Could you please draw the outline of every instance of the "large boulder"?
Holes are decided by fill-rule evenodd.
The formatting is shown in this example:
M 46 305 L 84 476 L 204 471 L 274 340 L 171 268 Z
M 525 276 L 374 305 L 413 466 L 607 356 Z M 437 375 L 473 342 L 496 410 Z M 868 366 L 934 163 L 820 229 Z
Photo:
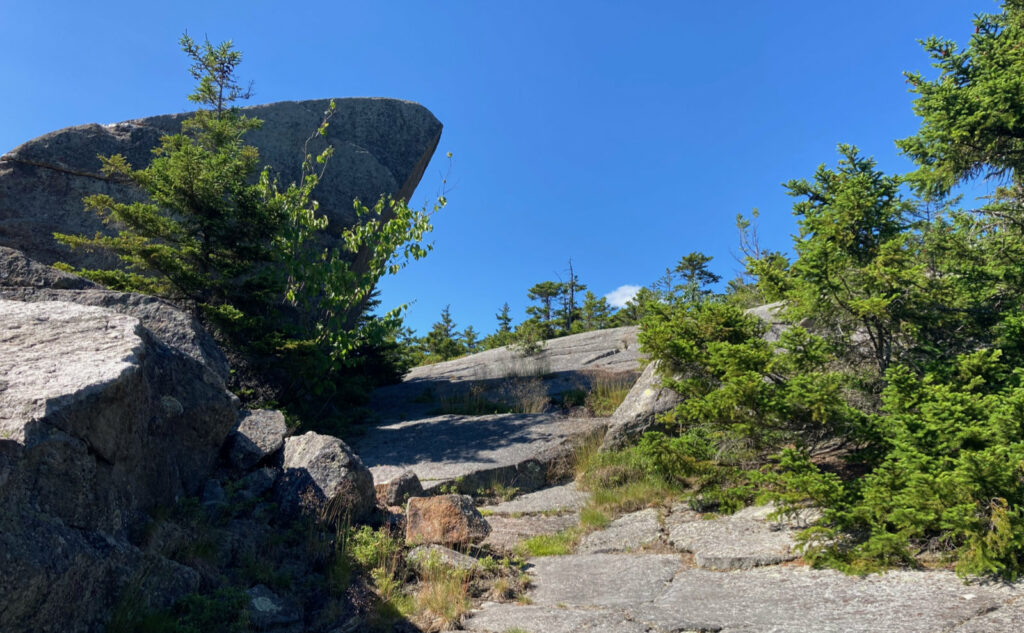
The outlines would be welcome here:
M 160 343 L 136 318 L 100 308 L 60 302 L 27 303 L 0 299 L 0 453 L 12 464 L 3 491 L 19 491 L 29 496 L 34 506 L 77 527 L 123 533 L 137 512 L 198 492 L 215 465 L 220 447 L 236 421 L 236 403 L 219 379 L 194 360 Z
M 94 213 L 85 211 L 81 198 L 94 194 L 108 194 L 119 200 L 140 200 L 140 193 L 132 185 L 112 181 L 101 175 L 98 155 L 122 154 L 136 168 L 147 166 L 162 135 L 177 133 L 187 113 L 149 117 L 109 125 L 87 124 L 55 131 L 29 141 L 0 157 L 0 245 L 20 249 L 29 257 L 45 264 L 61 261 L 88 268 L 116 266 L 117 261 L 103 253 L 72 252 L 52 239 L 54 232 L 91 235 L 109 230 Z M 325 141 L 335 148 L 315 196 L 331 223 L 327 231 L 334 234 L 355 221 L 352 203 L 356 197 L 370 204 L 385 192 L 407 200 L 412 195 L 439 141 L 442 125 L 426 108 L 415 103 L 391 99 L 353 98 L 336 100 L 337 110 L 328 127 Z M 320 123 L 329 99 L 267 104 L 243 109 L 246 115 L 263 119 L 262 129 L 251 131 L 245 139 L 259 149 L 261 161 L 271 166 L 283 184 L 299 180 L 305 141 Z
M 682 400 L 682 396 L 672 389 L 662 386 L 662 377 L 658 374 L 659 362 L 650 362 L 613 415 L 601 446 L 602 451 L 620 449 L 636 440 L 655 425 L 657 416 L 675 408 Z
M 376 505 L 376 497 L 371 473 L 356 454 L 340 438 L 309 432 L 301 435 L 289 437 L 285 442 L 282 474 L 276 483 L 276 496 L 282 511 L 289 516 L 304 513 L 315 518 L 328 519 L 341 519 L 346 517 L 355 523 L 367 518 Z
M 0 508 L 0 551 L 4 559 L 0 567 L 0 631 L 96 631 L 127 586 L 133 585 L 143 600 L 173 599 L 197 588 L 198 576 L 177 564 L 142 553 L 130 543 L 142 529 L 146 511 L 198 493 L 215 468 L 220 448 L 236 419 L 236 400 L 224 388 L 222 380 L 194 358 L 163 343 L 134 317 L 102 308 L 55 301 L 25 302 L 0 299 Z
M 169 302 L 151 296 L 107 290 L 78 276 L 55 269 L 32 260 L 20 251 L 0 246 L 0 298 L 25 302 L 66 302 L 99 307 L 137 318 L 143 327 L 162 344 L 199 362 L 222 381 L 226 382 L 229 376 L 228 362 L 224 354 L 195 318 Z

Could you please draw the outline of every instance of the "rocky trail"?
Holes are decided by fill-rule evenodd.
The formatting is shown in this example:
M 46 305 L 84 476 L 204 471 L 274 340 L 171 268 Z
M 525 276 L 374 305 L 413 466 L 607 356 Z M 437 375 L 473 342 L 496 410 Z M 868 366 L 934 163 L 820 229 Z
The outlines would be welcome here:
M 585 631 L 616 633 L 830 633 L 896 631 L 903 633 L 1008 633 L 1024 630 L 1024 585 L 962 580 L 950 571 L 899 571 L 860 577 L 807 567 L 794 547 L 794 535 L 813 515 L 777 520 L 767 518 L 772 507 L 751 507 L 725 518 L 699 514 L 682 504 L 631 512 L 584 536 L 571 554 L 533 557 L 526 562 L 532 585 L 517 602 L 481 602 L 462 623 L 462 629 L 484 633 L 575 633 Z M 457 402 L 472 390 L 493 396 L 504 377 L 495 367 L 509 367 L 509 359 L 481 359 L 483 354 L 416 370 L 404 383 L 378 392 L 376 403 L 385 421 L 368 431 L 354 446 L 379 483 L 408 470 L 417 474 L 427 492 L 458 492 L 491 499 L 496 486 L 512 498 L 478 507 L 492 529 L 482 545 L 494 552 L 512 552 L 521 541 L 542 534 L 554 534 L 577 525 L 590 496 L 558 467 L 581 441 L 638 421 L 637 401 L 652 407 L 658 396 L 649 379 L 640 378 L 616 415 L 609 418 L 572 417 L 563 413 L 436 414 L 441 393 Z M 553 397 L 586 377 L 585 370 L 638 371 L 634 330 L 610 334 L 589 333 L 585 342 L 562 339 L 532 361 L 542 368 L 545 396 Z

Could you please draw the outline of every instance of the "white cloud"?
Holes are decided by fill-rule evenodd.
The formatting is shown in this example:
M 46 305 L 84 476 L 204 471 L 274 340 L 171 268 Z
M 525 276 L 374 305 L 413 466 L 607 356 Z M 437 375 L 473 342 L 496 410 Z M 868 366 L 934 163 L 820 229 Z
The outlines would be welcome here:
M 604 296 L 609 304 L 617 308 L 622 308 L 631 299 L 635 296 L 642 286 L 636 285 L 622 285 Z

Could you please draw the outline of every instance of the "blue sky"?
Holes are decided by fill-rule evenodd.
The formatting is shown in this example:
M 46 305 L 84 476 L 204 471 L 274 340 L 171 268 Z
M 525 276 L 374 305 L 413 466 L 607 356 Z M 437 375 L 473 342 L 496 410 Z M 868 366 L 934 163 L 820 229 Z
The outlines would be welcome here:
M 725 3 L 677 1 L 411 1 L 310 3 L 191 1 L 169 3 L 0 0 L 0 79 L 6 89 L 0 103 L 0 153 L 55 128 L 187 110 L 192 83 L 177 41 L 183 31 L 215 41 L 232 39 L 245 56 L 238 75 L 255 82 L 255 103 L 323 97 L 380 96 L 414 100 L 428 107 L 445 125 L 440 146 L 414 197 L 417 207 L 432 198 L 448 168 L 445 152 L 454 152 L 448 207 L 435 217 L 434 252 L 382 284 L 384 307 L 410 302 L 407 323 L 423 334 L 447 304 L 460 328 L 470 324 L 485 334 L 495 329 L 494 314 L 508 301 L 517 320 L 524 318 L 527 287 L 541 281 L 566 277 L 569 258 L 581 280 L 600 296 L 626 285 L 647 285 L 685 254 L 697 249 L 715 257 L 711 267 L 727 279 L 737 273 L 735 216 L 759 207 L 761 242 L 769 248 L 788 250 L 795 223 L 782 181 L 810 177 L 819 163 L 834 164 L 836 143 L 854 143 L 891 172 L 909 169 L 892 142 L 918 129 L 901 71 L 931 69 L 917 39 L 937 34 L 967 43 L 973 14 L 1000 10 L 993 0 L 740 1 Z

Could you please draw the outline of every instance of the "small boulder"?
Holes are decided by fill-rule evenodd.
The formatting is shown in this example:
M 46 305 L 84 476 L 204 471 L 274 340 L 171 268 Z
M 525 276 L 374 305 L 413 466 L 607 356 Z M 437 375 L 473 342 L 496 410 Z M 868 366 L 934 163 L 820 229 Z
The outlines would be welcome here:
M 414 497 L 409 500 L 406 519 L 406 543 L 412 545 L 427 543 L 439 544 L 448 546 L 478 543 L 487 537 L 490 532 L 490 526 L 474 506 L 472 497 L 466 495 L 443 495 L 431 497 Z
M 271 467 L 265 467 L 260 469 L 255 470 L 239 480 L 239 486 L 238 491 L 245 499 L 254 499 L 260 497 L 268 491 L 272 489 L 280 473 L 279 469 Z
M 607 451 L 620 449 L 638 438 L 654 426 L 657 415 L 667 412 L 677 406 L 683 400 L 678 393 L 662 386 L 662 379 L 658 372 L 658 362 L 650 362 L 623 401 L 610 419 L 608 429 L 601 446 L 601 451 Z
M 326 518 L 347 516 L 351 521 L 358 522 L 368 517 L 375 506 L 375 494 L 372 475 L 357 455 L 340 438 L 309 432 L 302 435 L 290 437 L 285 441 L 282 473 L 276 484 L 276 497 L 282 511 L 288 516 L 304 512 L 312 516 Z
M 283 413 L 275 410 L 240 411 L 238 426 L 228 439 L 228 457 L 232 465 L 241 470 L 249 470 L 282 448 L 287 430 Z
M 411 471 L 406 471 L 386 482 L 375 484 L 377 498 L 381 505 L 388 507 L 404 505 L 409 498 L 423 496 L 423 488 L 416 474 Z
M 406 559 L 414 569 L 421 570 L 426 566 L 432 564 L 439 564 L 462 571 L 470 571 L 479 565 L 477 559 L 444 546 L 433 544 L 416 546 L 407 553 Z

